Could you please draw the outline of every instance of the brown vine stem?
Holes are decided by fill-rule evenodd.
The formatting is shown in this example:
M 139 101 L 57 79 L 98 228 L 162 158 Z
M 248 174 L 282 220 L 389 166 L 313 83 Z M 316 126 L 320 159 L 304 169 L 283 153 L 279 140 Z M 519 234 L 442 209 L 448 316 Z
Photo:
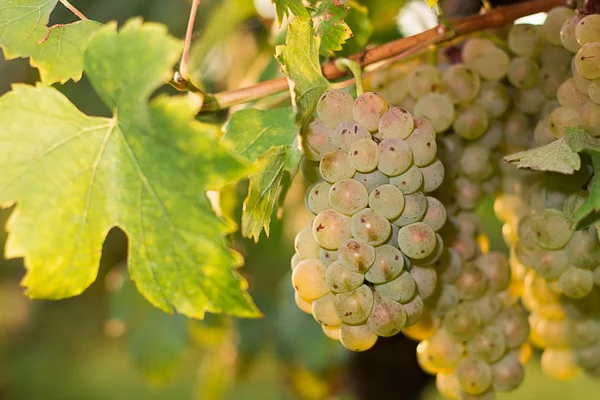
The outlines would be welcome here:
M 190 77 L 189 72 L 189 53 L 191 45 L 194 24 L 197 13 L 198 7 L 200 0 L 193 0 L 191 7 L 186 34 L 184 45 L 184 49 L 180 63 L 179 71 L 180 75 L 185 81 L 189 81 Z
M 502 27 L 521 17 L 549 10 L 554 7 L 564 5 L 566 0 L 530 0 L 514 5 L 497 7 L 482 15 L 475 15 L 459 19 L 451 20 L 456 35 L 460 36 L 486 29 Z M 347 58 L 359 62 L 362 67 L 392 58 L 406 52 L 410 54 L 409 49 L 416 47 L 421 47 L 425 44 L 436 44 L 448 40 L 448 36 L 437 27 L 435 27 L 416 35 L 399 39 L 364 51 Z M 249 102 L 269 95 L 288 90 L 288 84 L 285 76 L 243 88 L 217 93 L 209 96 L 200 112 L 207 112 L 227 108 L 233 105 Z M 330 80 L 341 78 L 349 73 L 337 68 L 333 60 L 322 64 L 322 70 L 325 77 Z
M 75 7 L 67 0 L 60 0 L 61 5 L 62 4 L 68 9 L 72 12 L 78 17 L 82 20 L 88 20 L 88 18 Z

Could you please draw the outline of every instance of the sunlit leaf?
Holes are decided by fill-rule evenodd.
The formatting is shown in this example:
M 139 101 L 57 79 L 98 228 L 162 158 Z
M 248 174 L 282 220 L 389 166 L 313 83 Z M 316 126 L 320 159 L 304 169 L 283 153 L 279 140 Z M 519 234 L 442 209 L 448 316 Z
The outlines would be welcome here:
M 275 5 L 276 9 L 277 18 L 280 25 L 285 17 L 289 17 L 293 15 L 303 21 L 308 21 L 310 18 L 308 11 L 304 5 L 303 5 L 301 0 L 270 0 Z
M 345 5 L 343 1 L 337 0 L 325 0 L 319 2 L 313 15 L 313 19 L 315 22 L 315 31 L 321 40 L 320 47 L 320 53 L 325 56 L 333 55 L 334 52 L 342 50 L 342 46 L 348 39 L 352 37 L 352 32 L 345 21 L 347 16 L 349 7 Z
M 516 164 L 517 168 L 526 168 L 534 170 L 559 172 L 565 174 L 572 174 L 575 170 L 579 170 L 581 163 L 580 156 L 566 143 L 564 138 L 562 138 L 543 146 L 520 152 L 504 157 L 504 161 Z

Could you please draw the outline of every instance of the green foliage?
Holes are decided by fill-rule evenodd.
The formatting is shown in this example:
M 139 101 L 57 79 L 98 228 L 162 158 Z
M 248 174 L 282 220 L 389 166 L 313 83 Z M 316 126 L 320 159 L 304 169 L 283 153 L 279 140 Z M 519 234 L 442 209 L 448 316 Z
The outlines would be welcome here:
M 348 39 L 352 37 L 352 32 L 345 21 L 349 8 L 342 2 L 338 0 L 325 0 L 318 3 L 312 17 L 315 24 L 315 30 L 317 34 L 321 39 L 320 48 L 320 53 L 325 56 L 329 56 L 334 54 L 334 52 L 342 50 L 342 46 Z
M 347 2 L 349 9 L 345 21 L 352 33 L 352 37 L 348 39 L 341 50 L 340 54 L 345 55 L 353 54 L 362 51 L 367 44 L 373 32 L 373 25 L 368 15 L 368 8 L 360 4 L 355 0 L 351 0 Z
M 571 149 L 571 147 L 566 143 L 565 138 L 561 138 L 546 145 L 533 149 L 520 152 L 504 157 L 504 161 L 516 164 L 517 168 L 527 168 L 542 171 L 550 171 L 559 172 L 565 174 L 572 174 L 575 170 L 579 170 L 581 163 L 579 155 Z
M 284 173 L 286 172 L 293 176 L 297 169 L 302 154 L 298 148 L 296 131 L 294 123 L 294 111 L 291 107 L 266 110 L 246 109 L 233 114 L 228 124 L 224 139 L 234 144 L 234 149 L 240 154 L 255 164 L 255 170 L 250 177 L 250 183 L 249 192 L 244 203 L 242 218 L 242 233 L 244 237 L 254 238 L 257 242 L 263 227 L 268 237 L 271 217 L 278 197 L 282 188 Z
M 280 26 L 282 22 L 284 17 L 289 17 L 291 14 L 303 21 L 308 21 L 310 18 L 308 11 L 303 5 L 301 0 L 271 0 L 274 5 L 275 5 L 276 9 L 277 18 Z
M 31 65 L 39 69 L 42 82 L 49 84 L 56 82 L 64 83 L 70 79 L 77 81 L 81 78 L 83 70 L 83 58 L 85 49 L 91 37 L 103 25 L 97 22 L 88 20 L 64 25 L 56 25 L 48 27 L 44 24 L 48 19 L 58 0 L 0 0 L 0 19 L 3 23 L 0 29 L 0 45 L 3 49 L 6 58 L 29 57 Z
M 57 299 L 79 294 L 95 280 L 103 241 L 108 231 L 115 226 L 120 227 L 129 237 L 129 271 L 139 290 L 156 306 L 167 312 L 176 311 L 191 317 L 202 317 L 205 312 L 226 312 L 240 316 L 257 316 L 258 312 L 245 290 L 246 284 L 234 270 L 240 259 L 228 247 L 224 237 L 229 227 L 213 213 L 204 191 L 238 179 L 248 172 L 245 162 L 229 153 L 226 147 L 215 143 L 214 131 L 193 120 L 197 109 L 185 99 L 160 96 L 147 104 L 149 95 L 171 76 L 171 68 L 179 56 L 181 44 L 168 35 L 164 27 L 132 20 L 117 33 L 114 23 L 101 29 L 89 43 L 84 64 L 93 86 L 115 115 L 110 119 L 85 116 L 55 89 L 20 85 L 0 99 L 0 141 L 12 144 L 1 148 L 0 204 L 19 203 L 9 225 L 8 256 L 24 256 L 28 272 L 23 282 L 30 297 Z

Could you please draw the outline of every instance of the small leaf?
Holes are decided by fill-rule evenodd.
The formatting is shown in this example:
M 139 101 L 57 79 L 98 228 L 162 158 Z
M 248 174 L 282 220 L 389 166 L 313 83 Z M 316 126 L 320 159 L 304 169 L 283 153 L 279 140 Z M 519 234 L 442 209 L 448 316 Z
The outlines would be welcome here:
M 276 9 L 277 18 L 280 26 L 282 22 L 284 17 L 289 17 L 291 14 L 303 21 L 308 21 L 310 18 L 308 11 L 304 5 L 303 5 L 301 0 L 270 0 L 275 5 Z
M 438 4 L 439 0 L 425 0 L 428 5 L 432 8 L 437 4 Z
M 70 79 L 77 81 L 82 77 L 84 51 L 93 34 L 103 25 L 97 22 L 89 20 L 76 22 L 71 24 L 61 24 L 50 27 L 45 26 L 58 0 L 26 0 L 16 1 L 0 0 L 0 20 L 3 24 L 0 28 L 0 45 L 4 50 L 5 58 L 10 59 L 21 57 L 31 57 L 31 65 L 39 69 L 42 82 L 49 84 L 56 82 L 64 83 Z
M 276 54 L 284 73 L 291 82 L 294 103 L 296 107 L 296 123 L 302 129 L 313 116 L 319 97 L 328 89 L 328 82 L 323 75 L 319 61 L 319 48 L 320 40 L 314 34 L 313 26 L 311 21 L 304 22 L 297 19 L 290 24 L 286 39 L 286 45 L 276 46 Z
M 343 1 L 337 0 L 325 0 L 318 3 L 317 7 L 313 15 L 313 21 L 315 21 L 315 30 L 317 34 L 321 39 L 320 48 L 320 53 L 325 56 L 329 56 L 334 54 L 334 52 L 342 50 L 342 46 L 348 39 L 352 37 L 352 32 L 344 20 L 348 13 L 348 8 Z
M 578 229 L 584 226 L 580 226 L 583 221 L 594 212 L 600 211 L 600 154 L 596 153 L 591 155 L 594 171 L 594 175 L 591 182 L 591 188 L 590 193 L 585 203 L 574 213 L 573 218 L 574 223 L 578 225 Z
M 518 168 L 527 168 L 535 170 L 559 172 L 565 174 L 572 174 L 575 170 L 579 170 L 581 163 L 579 155 L 569 147 L 564 138 L 562 138 L 543 146 L 529 150 L 520 152 L 504 157 L 505 162 L 515 163 Z
M 564 136 L 566 143 L 570 146 L 573 151 L 577 152 L 581 152 L 583 151 L 591 154 L 594 153 L 600 153 L 600 140 L 588 134 L 583 130 L 571 127 L 564 127 Z

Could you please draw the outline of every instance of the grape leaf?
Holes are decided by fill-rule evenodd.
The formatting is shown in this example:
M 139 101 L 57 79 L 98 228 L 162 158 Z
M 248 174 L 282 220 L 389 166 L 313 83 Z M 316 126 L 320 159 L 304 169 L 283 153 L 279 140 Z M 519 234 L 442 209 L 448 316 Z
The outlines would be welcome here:
M 226 312 L 234 315 L 252 317 L 260 314 L 245 291 L 247 284 L 233 268 L 240 264 L 240 256 L 228 248 L 225 236 L 228 227 L 213 211 L 204 191 L 244 177 L 248 171 L 247 163 L 219 144 L 212 130 L 194 120 L 197 108 L 184 97 L 159 96 L 148 104 L 149 95 L 172 76 L 172 68 L 181 53 L 181 43 L 168 35 L 164 26 L 135 19 L 126 23 L 118 33 L 115 24 L 106 25 L 91 40 L 85 54 L 85 69 L 95 90 L 114 113 L 111 119 L 86 116 L 54 88 L 15 85 L 12 91 L 0 98 L 0 170 L 0 205 L 18 204 L 8 226 L 7 256 L 23 257 L 28 270 L 23 282 L 29 296 L 35 298 L 60 299 L 80 294 L 96 279 L 103 241 L 109 230 L 116 225 L 125 232 L 129 241 L 128 263 L 130 275 L 143 295 L 155 306 L 167 312 L 176 311 L 191 317 L 203 317 L 205 312 Z
M 298 18 L 303 21 L 308 21 L 310 18 L 308 11 L 304 5 L 303 5 L 301 0 L 270 0 L 275 5 L 276 9 L 277 18 L 280 26 L 282 22 L 284 17 L 288 17 L 292 14 Z
M 572 174 L 575 170 L 579 170 L 581 163 L 579 155 L 566 143 L 565 138 L 562 138 L 543 146 L 509 155 L 504 157 L 505 162 L 515 163 L 518 168 L 527 168 L 542 171 L 551 171 L 566 174 Z
M 80 21 L 70 24 L 61 24 L 50 27 L 46 26 L 52 11 L 59 0 L 0 0 L 0 46 L 4 51 L 5 58 L 10 59 L 21 57 L 30 57 L 31 65 L 39 69 L 42 82 L 49 84 L 56 82 L 64 83 L 70 79 L 77 81 L 82 77 L 84 51 L 90 39 L 103 24 L 90 20 Z
M 564 127 L 564 137 L 566 142 L 573 151 L 578 152 L 586 152 L 591 154 L 600 152 L 600 140 L 588 134 L 583 130 L 577 128 L 569 127 Z
M 293 100 L 296 107 L 296 123 L 302 129 L 310 120 L 314 113 L 318 99 L 328 88 L 328 82 L 323 75 L 319 61 L 319 49 L 320 39 L 315 36 L 312 21 L 303 21 L 296 19 L 290 23 L 285 45 L 276 46 L 276 55 L 284 73 L 287 77 L 293 90 Z
M 369 16 L 369 10 L 363 5 L 354 0 L 350 0 L 348 3 L 349 9 L 345 21 L 352 33 L 352 37 L 348 39 L 343 48 L 339 54 L 348 55 L 362 51 L 367 44 L 373 32 L 373 25 Z
M 579 208 L 575 212 L 573 216 L 573 222 L 578 225 L 577 228 L 586 227 L 582 222 L 593 213 L 600 211 L 600 154 L 596 153 L 591 155 L 594 171 L 594 176 L 591 182 L 591 188 L 590 193 L 585 203 Z
M 432 9 L 437 3 L 438 5 L 439 0 L 425 0 L 425 1 Z
M 317 34 L 321 39 L 320 48 L 320 53 L 325 56 L 329 56 L 334 54 L 334 52 L 342 50 L 342 46 L 348 39 L 352 37 L 352 32 L 344 20 L 348 13 L 348 7 L 340 0 L 323 0 L 318 3 L 312 16 L 315 23 L 315 30 Z
M 236 112 L 231 118 L 227 126 L 224 138 L 234 144 L 234 149 L 250 161 L 255 162 L 256 171 L 250 176 L 249 192 L 244 202 L 242 217 L 242 233 L 245 237 L 254 238 L 257 242 L 263 227 L 268 237 L 271 218 L 277 199 L 281 192 L 285 190 L 284 173 L 288 172 L 292 177 L 296 172 L 302 154 L 298 148 L 293 108 L 286 107 L 267 110 L 246 109 Z

